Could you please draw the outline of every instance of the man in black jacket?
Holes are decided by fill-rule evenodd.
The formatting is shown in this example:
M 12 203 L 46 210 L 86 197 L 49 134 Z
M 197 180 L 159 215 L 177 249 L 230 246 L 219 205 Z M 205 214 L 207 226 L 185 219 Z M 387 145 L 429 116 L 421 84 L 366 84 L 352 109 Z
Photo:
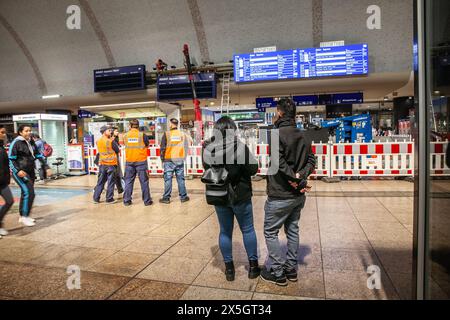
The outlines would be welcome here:
M 278 142 L 279 152 L 271 149 L 271 168 L 278 161 L 278 170 L 269 169 L 269 173 L 267 177 L 267 192 L 268 196 L 265 206 L 265 212 L 264 233 L 269 254 L 270 268 L 262 271 L 260 276 L 263 280 L 283 286 L 287 286 L 287 280 L 297 282 L 297 258 L 299 242 L 299 222 L 301 210 L 304 206 L 306 198 L 304 194 L 310 190 L 307 184 L 307 178 L 315 170 L 315 157 L 312 151 L 311 145 L 303 136 L 301 132 L 295 125 L 296 107 L 292 99 L 281 99 L 277 106 L 277 119 L 275 123 L 276 134 L 272 136 L 273 144 Z M 283 258 L 278 237 L 279 230 L 284 226 L 288 242 L 287 259 Z
M 5 216 L 14 203 L 13 196 L 9 187 L 10 181 L 10 176 L 9 161 L 7 153 L 4 147 L 4 142 L 6 142 L 6 130 L 4 126 L 0 125 L 0 195 L 4 200 L 5 203 L 0 207 L 0 240 L 4 236 L 8 235 L 8 232 L 4 229 L 2 224 L 4 216 Z

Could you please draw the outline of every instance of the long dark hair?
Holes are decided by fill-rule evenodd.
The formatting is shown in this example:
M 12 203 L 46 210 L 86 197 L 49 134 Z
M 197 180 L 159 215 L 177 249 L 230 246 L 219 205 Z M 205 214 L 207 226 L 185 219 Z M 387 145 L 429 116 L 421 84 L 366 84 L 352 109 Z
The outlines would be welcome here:
M 214 126 L 214 130 L 216 130 L 221 133 L 223 139 L 224 138 L 225 138 L 227 134 L 228 132 L 229 134 L 232 129 L 235 136 L 236 134 L 237 126 L 236 124 L 231 118 L 227 116 L 223 116 L 218 120 Z

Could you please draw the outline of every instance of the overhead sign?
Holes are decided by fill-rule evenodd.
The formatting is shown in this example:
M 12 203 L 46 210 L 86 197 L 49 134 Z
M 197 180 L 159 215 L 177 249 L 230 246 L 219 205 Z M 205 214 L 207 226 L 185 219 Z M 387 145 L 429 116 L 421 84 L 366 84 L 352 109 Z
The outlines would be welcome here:
M 277 103 L 273 97 L 266 97 L 262 98 L 256 98 L 256 107 L 259 109 L 267 108 L 276 107 Z
M 50 120 L 65 121 L 69 120 L 67 115 L 55 114 L 26 114 L 24 115 L 14 115 L 13 117 L 13 121 L 27 121 L 46 120 Z
M 345 41 L 344 40 L 341 40 L 337 41 L 332 41 L 324 42 L 320 42 L 320 47 L 328 47 L 343 46 L 345 45 Z
M 276 46 L 270 46 L 266 47 L 254 48 L 254 53 L 271 52 L 275 52 L 277 50 Z
M 82 119 L 85 118 L 92 118 L 94 114 L 91 112 L 87 110 L 78 110 L 78 118 Z
M 333 46 L 317 48 L 295 49 L 281 51 L 240 54 L 234 55 L 234 79 L 236 83 L 270 80 L 301 79 L 336 76 L 365 75 L 369 72 L 369 61 L 368 44 L 354 44 L 356 45 L 338 46 Z
M 175 75 L 161 76 L 158 78 L 157 89 L 157 97 L 158 101 L 168 101 L 189 100 L 193 98 L 191 84 L 190 85 L 189 75 L 185 74 L 183 75 Z M 213 99 L 217 97 L 216 74 L 214 73 L 199 73 L 193 75 L 198 99 Z
M 363 93 L 361 92 L 359 93 L 347 93 L 337 94 L 333 94 L 333 104 L 346 104 L 363 103 Z
M 293 98 L 292 98 L 296 105 L 297 106 L 317 105 L 319 104 L 319 99 L 317 95 L 307 95 L 303 96 L 293 96 Z
M 94 70 L 94 92 L 109 92 L 133 90 L 146 89 L 145 80 L 146 70 L 145 65 L 135 65 L 133 66 L 128 66 L 112 68 Z

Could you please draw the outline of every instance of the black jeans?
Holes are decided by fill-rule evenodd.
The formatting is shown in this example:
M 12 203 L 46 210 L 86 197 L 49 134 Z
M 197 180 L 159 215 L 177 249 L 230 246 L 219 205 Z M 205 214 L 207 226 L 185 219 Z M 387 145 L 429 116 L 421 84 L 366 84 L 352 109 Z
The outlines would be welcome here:
M 14 199 L 11 191 L 9 187 L 7 186 L 5 187 L 0 188 L 0 196 L 4 199 L 5 203 L 5 204 L 0 207 L 0 228 L 2 228 L 2 223 L 5 216 L 14 203 Z

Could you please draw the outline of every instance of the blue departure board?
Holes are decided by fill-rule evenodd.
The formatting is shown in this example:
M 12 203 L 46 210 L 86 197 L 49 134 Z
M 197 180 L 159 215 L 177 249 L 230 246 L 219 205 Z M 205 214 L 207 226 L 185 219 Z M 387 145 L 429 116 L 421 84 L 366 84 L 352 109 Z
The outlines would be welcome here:
M 297 50 L 287 50 L 283 51 L 270 52 L 247 54 L 234 55 L 234 68 L 235 82 L 246 82 L 268 80 L 293 79 L 298 77 L 298 55 Z
M 306 79 L 320 77 L 340 76 L 365 75 L 369 73 L 368 52 L 368 44 L 356 44 L 346 46 L 300 49 L 296 49 L 272 52 L 240 54 L 234 56 L 234 79 L 236 83 L 259 81 L 269 81 L 301 78 Z
M 299 70 L 300 78 L 326 77 L 335 76 L 364 75 L 368 74 L 368 44 L 358 44 L 353 45 L 334 47 L 313 48 L 305 49 L 299 49 Z

